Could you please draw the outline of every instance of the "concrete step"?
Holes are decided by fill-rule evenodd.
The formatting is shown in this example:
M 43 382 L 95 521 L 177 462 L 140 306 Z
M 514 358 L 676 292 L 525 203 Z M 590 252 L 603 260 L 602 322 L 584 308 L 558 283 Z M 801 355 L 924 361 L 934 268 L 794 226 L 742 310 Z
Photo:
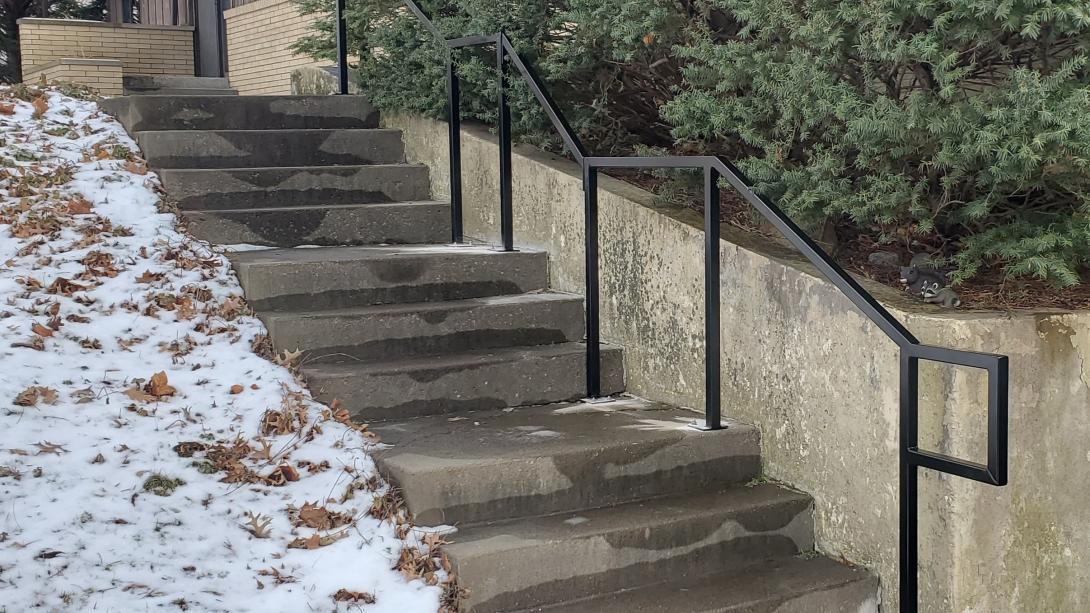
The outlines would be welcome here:
M 451 241 L 449 203 L 430 201 L 385 203 L 222 210 L 185 211 L 181 213 L 193 235 L 216 244 L 253 244 L 266 246 L 291 247 L 302 245 L 345 245 L 442 243 Z
M 385 360 L 430 355 L 440 355 L 475 350 L 581 341 L 584 336 L 584 310 L 582 296 L 545 292 L 495 296 L 449 301 L 368 306 L 324 311 L 273 312 L 262 315 L 277 350 L 305 350 L 305 363 Z
M 689 580 L 661 583 L 576 602 L 541 608 L 524 609 L 523 613 L 535 612 L 556 613 L 873 613 L 879 612 L 877 579 L 862 569 L 847 566 L 822 557 L 813 558 L 796 556 L 758 564 L 738 572 L 721 573 Z
M 444 416 L 384 422 L 375 428 L 389 448 L 373 453 L 380 471 L 398 486 L 419 525 L 460 525 L 608 506 L 648 498 L 715 490 L 748 481 L 760 475 L 760 438 L 757 428 L 729 421 L 726 429 L 708 433 L 690 427 L 701 414 L 633 398 L 620 398 L 605 404 L 564 404 L 509 410 L 478 411 L 456 422 Z
M 363 96 L 218 96 L 130 96 L 107 99 L 101 104 L 106 111 L 118 117 L 130 133 L 157 130 L 322 129 L 378 128 L 379 114 Z
M 237 96 L 239 91 L 232 89 L 181 88 L 162 88 L 153 90 L 124 90 L 124 95 L 129 96 Z
M 193 89 L 226 90 L 231 89 L 228 78 L 222 77 L 204 77 L 177 75 L 124 75 L 123 80 L 124 90 L 139 91 L 152 91 L 166 89 Z
M 382 129 L 311 129 L 307 130 L 218 130 L 214 131 L 180 130 L 138 132 L 135 136 L 145 157 L 154 168 L 183 168 L 190 169 L 352 165 L 400 163 L 405 159 L 400 130 Z
M 233 263 L 250 305 L 257 310 L 313 310 L 377 304 L 441 301 L 529 292 L 544 289 L 548 286 L 547 253 L 529 250 L 505 253 L 475 246 L 435 246 L 407 245 L 394 247 L 345 247 L 259 250 L 228 254 Z
M 718 492 L 666 497 L 591 510 L 472 526 L 447 537 L 452 543 L 444 547 L 462 584 L 471 587 L 464 609 L 473 613 L 526 609 L 672 580 L 693 578 L 715 572 L 728 573 L 764 561 L 792 556 L 813 549 L 812 502 L 807 496 L 773 485 L 731 488 Z
M 184 210 L 240 209 L 338 204 L 358 204 L 420 200 L 429 199 L 428 168 L 422 165 L 384 164 L 376 165 L 218 169 L 162 169 L 159 173 L 170 199 Z
M 313 393 L 324 403 L 337 399 L 356 417 L 365 421 L 401 419 L 426 415 L 443 415 L 476 410 L 547 404 L 578 399 L 586 395 L 585 381 L 586 347 L 584 343 L 563 343 L 530 347 L 505 348 L 383 362 L 304 365 L 301 369 Z M 602 346 L 602 387 L 605 394 L 621 393 L 624 388 L 622 356 L 619 348 Z

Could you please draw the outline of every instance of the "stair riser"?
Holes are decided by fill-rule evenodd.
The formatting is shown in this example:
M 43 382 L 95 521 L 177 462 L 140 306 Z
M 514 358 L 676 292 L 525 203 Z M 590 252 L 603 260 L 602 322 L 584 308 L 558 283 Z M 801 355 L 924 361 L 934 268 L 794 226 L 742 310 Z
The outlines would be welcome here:
M 292 247 L 302 245 L 345 245 L 439 243 L 450 242 L 449 206 L 443 203 L 420 204 L 390 203 L 347 208 L 340 207 L 249 211 L 187 211 L 182 214 L 190 230 L 195 236 L 217 244 L 251 244 L 281 247 Z
M 487 613 L 522 609 L 640 586 L 673 578 L 693 577 L 714 572 L 727 572 L 767 559 L 790 556 L 812 548 L 812 515 L 808 501 L 795 500 L 772 506 L 759 507 L 741 516 L 716 513 L 713 508 L 704 516 L 635 529 L 631 532 L 617 532 L 584 538 L 555 541 L 527 541 L 523 547 L 491 552 L 472 547 L 461 548 L 456 541 L 446 549 L 461 583 L 473 587 L 464 608 L 471 613 Z M 522 539 L 521 535 L 512 532 L 510 539 Z
M 377 128 L 379 120 L 378 112 L 360 96 L 218 96 L 142 96 L 110 98 L 101 103 L 104 109 L 118 118 L 130 132 L 157 130 L 232 130 Z
M 242 169 L 238 170 L 192 170 L 164 169 L 159 172 L 171 200 L 184 210 L 232 209 L 353 204 L 424 200 L 429 196 L 428 172 L 425 166 L 395 165 L 389 166 Z
M 328 166 L 335 165 L 361 165 L 381 163 L 399 163 L 404 161 L 404 151 L 400 130 L 313 130 L 163 131 L 138 133 L 137 138 L 144 156 L 154 168 L 174 168 L 187 169 Z
M 165 88 L 172 89 L 230 89 L 229 79 L 222 77 L 205 77 L 170 75 L 125 75 L 123 79 L 124 88 L 140 91 L 156 90 Z
M 449 354 L 473 350 L 581 341 L 584 335 L 582 300 L 573 300 L 538 303 L 511 303 L 499 305 L 482 305 L 416 312 L 387 312 L 362 316 L 280 316 L 273 314 L 264 317 L 277 350 L 305 350 L 305 363 L 340 362 L 352 360 L 386 360 L 417 356 Z
M 548 283 L 547 261 L 543 252 L 454 256 L 447 254 L 394 257 L 370 260 L 360 260 L 267 264 L 256 262 L 240 262 L 235 266 L 249 303 L 257 310 L 313 310 L 368 305 L 450 300 L 520 293 L 544 289 Z
M 725 613 L 813 613 L 879 613 L 878 588 L 877 579 L 869 578 L 828 589 L 802 594 L 788 600 L 771 603 L 755 603 L 751 605 L 741 605 L 721 610 Z
M 386 462 L 381 451 L 375 457 L 382 474 L 401 487 L 409 508 L 420 525 L 459 525 L 607 506 L 649 498 L 715 489 L 748 481 L 760 474 L 761 466 L 758 436 L 754 430 L 737 437 L 725 431 L 716 434 L 695 436 L 680 432 L 673 442 L 649 441 L 602 449 L 545 457 L 513 458 L 503 464 L 504 479 L 497 479 L 495 468 L 479 465 L 453 465 L 442 471 L 424 473 L 410 469 L 396 462 Z
M 337 398 L 359 420 L 372 421 L 454 413 L 468 411 L 545 404 L 578 399 L 586 395 L 584 354 L 573 353 L 542 359 L 529 358 L 457 368 L 438 367 L 430 370 L 393 371 L 347 375 L 330 375 L 318 367 L 303 369 L 310 388 L 320 401 L 329 402 Z M 624 388 L 623 368 L 620 349 L 607 349 L 602 352 L 602 387 L 605 394 L 620 393 Z
M 147 89 L 132 89 L 126 88 L 123 93 L 127 96 L 237 96 L 239 91 L 232 89 L 208 88 L 169 88 Z

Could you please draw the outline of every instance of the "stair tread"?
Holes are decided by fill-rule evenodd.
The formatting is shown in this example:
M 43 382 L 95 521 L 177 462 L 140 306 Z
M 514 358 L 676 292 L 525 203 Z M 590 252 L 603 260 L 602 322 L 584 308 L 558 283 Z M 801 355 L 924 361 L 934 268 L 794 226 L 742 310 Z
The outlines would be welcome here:
M 395 134 L 400 134 L 402 130 L 394 128 L 278 128 L 256 129 L 221 129 L 217 128 L 205 129 L 186 129 L 175 128 L 159 130 L 144 130 L 135 132 L 134 136 L 154 134 L 187 134 L 200 135 L 205 133 L 216 134 L 230 134 L 251 135 L 274 134 L 312 133 L 351 133 L 372 134 L 376 133 Z
M 877 580 L 863 569 L 845 565 L 824 557 L 809 558 L 797 556 L 762 562 L 736 572 L 666 582 L 599 596 L 574 602 L 523 610 L 553 613 L 675 613 L 681 611 L 693 613 L 762 613 L 780 610 L 779 606 L 806 595 L 853 587 L 858 593 L 857 598 L 807 604 L 807 610 L 828 613 L 877 613 Z
M 756 447 L 757 428 L 724 419 L 728 427 L 718 432 L 705 432 L 689 426 L 703 416 L 697 412 L 632 397 L 622 397 L 601 404 L 568 403 L 516 409 L 490 410 L 468 413 L 467 418 L 453 421 L 445 416 L 428 416 L 382 423 L 379 429 L 383 442 L 392 446 L 375 453 L 386 465 L 398 464 L 421 471 L 445 471 L 448 464 L 493 466 L 506 464 L 510 460 L 524 460 L 612 448 L 629 448 L 645 443 L 681 440 L 698 437 L 715 437 L 722 447 Z
M 549 304 L 560 302 L 584 301 L 581 295 L 552 291 L 543 291 L 518 294 L 512 294 L 442 301 L 402 303 L 357 306 L 318 310 L 288 310 L 267 313 L 266 318 L 279 320 L 297 318 L 314 319 L 352 317 L 363 317 L 373 315 L 391 313 L 421 313 L 468 309 L 478 307 L 535 303 Z
M 205 168 L 166 168 L 156 171 L 163 174 L 234 173 L 250 173 L 271 171 L 276 172 L 292 172 L 311 171 L 318 174 L 349 170 L 392 168 L 427 168 L 422 164 L 407 162 L 384 162 L 371 164 L 356 164 L 325 166 L 265 166 L 243 167 Z
M 375 361 L 323 364 L 312 366 L 304 366 L 300 369 L 310 376 L 317 375 L 328 377 L 349 376 L 355 374 L 374 374 L 392 372 L 401 374 L 422 370 L 463 369 L 505 363 L 530 358 L 552 358 L 586 353 L 586 344 L 579 342 L 569 342 L 546 345 L 493 348 L 468 351 L 445 355 L 412 357 L 387 361 Z M 618 351 L 618 348 L 602 343 L 602 351 Z
M 439 255 L 470 255 L 496 257 L 503 257 L 513 254 L 539 254 L 539 251 L 525 249 L 515 252 L 501 252 L 486 246 L 471 245 L 397 245 L 395 246 L 363 246 L 308 248 L 304 249 L 290 248 L 247 251 L 228 254 L 230 259 L 240 264 L 268 264 L 266 265 L 330 262 L 346 262 L 375 259 L 388 259 L 402 257 L 427 257 Z
M 606 507 L 476 524 L 464 527 L 446 538 L 452 542 L 446 547 L 454 557 L 531 548 L 540 543 L 561 542 L 598 537 L 621 531 L 630 531 L 670 524 L 683 524 L 708 515 L 734 515 L 787 505 L 801 510 L 812 502 L 809 496 L 772 484 L 735 486 L 712 492 L 699 492 L 632 501 Z M 762 522 L 768 518 L 761 514 L 756 519 Z M 756 526 L 744 526 L 749 530 Z
M 460 420 L 433 416 L 394 420 L 375 425 L 387 447 L 373 453 L 381 472 L 402 487 L 408 507 L 423 524 L 469 524 L 492 519 L 509 518 L 599 507 L 626 501 L 685 492 L 714 490 L 755 478 L 760 472 L 758 429 L 724 419 L 727 428 L 709 433 L 689 426 L 702 416 L 695 412 L 632 397 L 620 397 L 606 403 L 562 403 L 532 407 L 467 411 Z M 511 479 L 497 480 L 495 474 L 513 475 Z
M 415 206 L 449 206 L 449 202 L 430 200 L 414 200 L 410 201 L 402 201 L 344 204 L 303 205 L 282 207 L 267 207 L 234 209 L 236 208 L 220 209 L 204 209 L 180 211 L 182 215 L 213 214 L 222 214 L 226 213 L 235 214 L 264 213 L 281 213 L 295 211 L 307 212 L 319 210 L 345 210 L 359 208 L 372 208 L 396 206 L 400 207 Z

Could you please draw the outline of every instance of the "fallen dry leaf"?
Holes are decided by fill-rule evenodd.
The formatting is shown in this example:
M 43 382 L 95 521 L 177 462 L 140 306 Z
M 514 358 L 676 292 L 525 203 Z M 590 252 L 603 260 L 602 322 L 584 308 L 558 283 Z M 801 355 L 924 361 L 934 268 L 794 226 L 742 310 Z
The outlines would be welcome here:
M 92 211 L 92 203 L 86 199 L 81 197 L 77 197 L 70 200 L 67 204 L 67 209 L 68 213 L 73 215 L 82 214 L 90 214 Z
M 160 371 L 152 376 L 150 381 L 144 387 L 144 391 L 153 396 L 157 397 L 172 396 L 176 394 L 177 390 L 172 386 L 168 384 L 168 379 L 165 371 Z
M 48 102 L 43 95 L 33 100 L 32 104 L 34 111 L 33 116 L 36 118 L 40 118 L 44 116 L 49 107 Z
M 32 326 L 32 331 L 36 334 L 42 337 L 52 337 L 54 333 L 54 330 L 35 322 Z
M 334 601 L 343 602 L 348 602 L 368 604 L 374 604 L 376 601 L 375 596 L 367 592 L 362 592 L 352 591 L 342 588 L 337 591 L 333 597 Z
M 38 386 L 34 386 L 26 389 L 16 396 L 14 403 L 19 406 L 36 406 L 39 401 L 50 405 L 55 404 L 58 398 L 58 394 L 56 390 L 46 387 Z
M 244 391 L 244 387 L 242 385 L 236 384 L 231 386 L 230 390 L 230 394 L 240 394 Z
M 7 115 L 12 115 L 15 111 L 15 107 L 14 103 L 6 102 L 0 104 L 0 114 Z

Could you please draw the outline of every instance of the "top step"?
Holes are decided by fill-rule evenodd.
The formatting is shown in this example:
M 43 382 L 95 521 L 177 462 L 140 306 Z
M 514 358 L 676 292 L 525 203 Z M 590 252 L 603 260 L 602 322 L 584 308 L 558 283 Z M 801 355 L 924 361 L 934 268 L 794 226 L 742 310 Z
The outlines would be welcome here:
M 203 90 L 231 90 L 228 79 L 223 77 L 207 77 L 164 75 L 125 75 L 123 79 L 123 85 L 126 93 L 150 93 L 160 90 L 196 89 Z
M 147 95 L 110 98 L 101 103 L 104 109 L 118 118 L 129 132 L 167 130 L 258 130 L 281 129 L 345 129 L 378 127 L 379 113 L 363 96 L 175 96 Z

